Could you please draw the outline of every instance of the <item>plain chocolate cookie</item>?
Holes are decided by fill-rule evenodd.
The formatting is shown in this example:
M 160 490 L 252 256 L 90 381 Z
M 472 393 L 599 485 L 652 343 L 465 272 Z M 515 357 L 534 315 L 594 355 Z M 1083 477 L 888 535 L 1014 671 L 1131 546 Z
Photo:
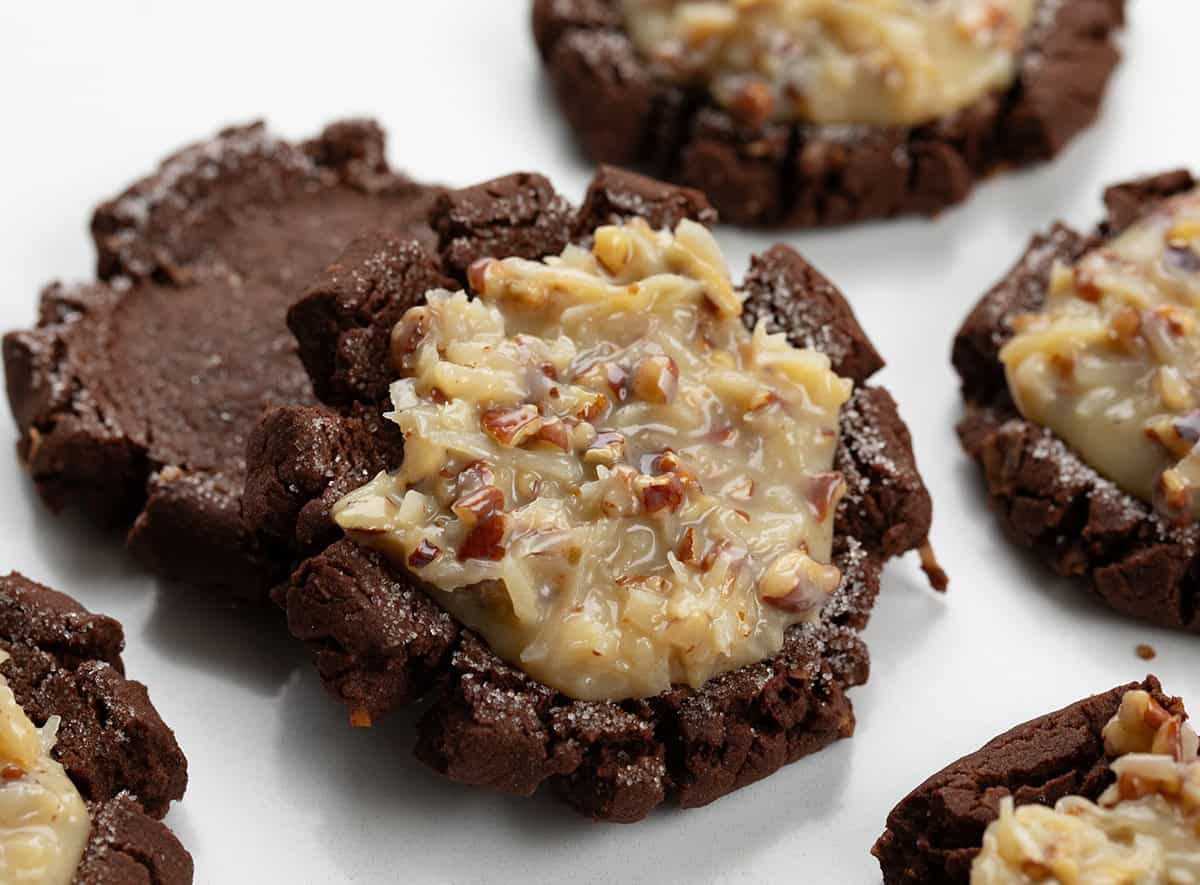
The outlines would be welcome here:
M 88 805 L 92 823 L 90 839 L 75 880 L 80 885 L 185 885 L 193 880 L 192 858 L 161 820 L 172 801 L 183 797 L 187 782 L 187 763 L 170 728 L 159 717 L 143 684 L 125 678 L 120 654 L 124 645 L 123 629 L 114 619 L 90 613 L 72 599 L 14 572 L 0 579 L 0 649 L 11 656 L 0 668 L 22 709 L 38 727 L 54 714 L 62 718 L 54 753 Z
M 597 226 L 637 214 L 656 227 L 673 226 L 685 217 L 712 224 L 715 215 L 701 194 L 605 167 L 593 180 L 583 207 L 574 210 L 540 175 L 518 174 L 440 196 L 430 216 L 437 248 L 382 235 L 362 239 L 316 280 L 288 315 L 317 392 L 336 412 L 302 405 L 271 410 L 252 434 L 244 504 L 247 521 L 272 545 L 289 545 L 304 561 L 278 596 L 294 635 L 307 644 L 326 687 L 364 724 L 436 687 L 436 697 L 420 722 L 417 757 L 456 781 L 527 795 L 547 781 L 583 814 L 605 820 L 636 821 L 668 799 L 686 807 L 704 805 L 854 731 L 854 717 L 846 691 L 868 678 L 868 653 L 858 635 L 875 600 L 883 561 L 924 543 L 930 524 L 931 504 L 914 462 L 909 435 L 887 391 L 864 383 L 883 364 L 839 292 L 792 250 L 781 245 L 754 259 L 745 281 L 747 322 L 762 317 L 800 346 L 813 345 L 830 355 L 835 371 L 860 385 L 841 416 L 842 441 L 836 464 L 850 488 L 837 513 L 835 556 L 844 580 L 818 624 L 791 628 L 783 651 L 772 659 L 716 677 L 697 690 L 679 686 L 654 697 L 616 703 L 571 700 L 501 661 L 476 634 L 462 628 L 425 594 L 413 576 L 343 536 L 329 515 L 335 500 L 403 459 L 399 429 L 381 417 L 389 376 L 388 341 L 395 321 L 433 286 L 464 287 L 467 268 L 480 257 L 547 257 L 586 237 Z
M 1023 419 L 1011 398 L 998 352 L 1012 336 L 1011 317 L 1039 308 L 1045 301 L 1049 275 L 1055 261 L 1069 263 L 1134 222 L 1164 198 L 1194 188 L 1195 180 L 1186 171 L 1174 171 L 1109 188 L 1105 194 L 1107 217 L 1092 234 L 1081 234 L 1061 224 L 1036 237 L 1014 267 L 974 308 L 957 334 L 953 348 L 953 363 L 961 379 L 966 413 L 957 429 L 966 452 L 982 466 L 991 502 L 1007 534 L 1019 544 L 1033 548 L 1058 574 L 1083 577 L 1098 598 L 1122 614 L 1177 628 L 1200 632 L 1197 604 L 1200 528 L 1171 526 L 1150 505 L 1125 492 L 1093 470 L 1051 431 Z
M 1078 795 L 1095 800 L 1113 780 L 1100 731 L 1116 713 L 1126 690 L 1145 689 L 1171 714 L 1184 712 L 1180 700 L 1163 695 L 1158 680 L 1149 675 L 1145 681 L 1118 687 L 1015 727 L 977 751 L 956 761 L 918 786 L 889 813 L 886 829 L 871 851 L 880 861 L 885 885 L 968 885 L 972 861 L 981 849 L 985 829 L 997 818 L 1000 799 L 1011 795 L 1016 806 L 1036 803 L 1052 807 L 1062 796 Z
M 158 171 L 97 209 L 92 222 L 102 282 L 74 286 L 52 285 L 43 292 L 36 329 L 7 334 L 3 347 L 9 400 L 21 434 L 19 452 L 44 500 L 54 510 L 74 505 L 105 521 L 129 525 L 128 546 L 147 566 L 165 576 L 257 596 L 286 572 L 277 558 L 242 527 L 240 512 L 246 438 L 265 405 L 315 401 L 284 324 L 284 313 L 311 277 L 339 254 L 358 230 L 379 228 L 433 243 L 423 219 L 435 192 L 387 169 L 382 131 L 370 121 L 333 124 L 315 139 L 295 146 L 272 136 L 259 124 L 225 130 L 212 140 L 188 147 L 165 160 Z
M 1124 0 L 1040 0 L 1019 61 L 1018 78 L 1007 91 L 993 94 L 950 116 L 912 128 L 769 123 L 752 128 L 741 123 L 714 102 L 705 89 L 687 88 L 664 77 L 636 48 L 625 31 L 620 0 L 534 0 L 532 29 L 558 103 L 587 154 L 595 161 L 633 167 L 705 191 L 726 221 L 751 225 L 813 226 L 842 224 L 909 213 L 933 214 L 966 198 L 976 180 L 1002 169 L 1050 159 L 1097 116 L 1109 76 L 1120 58 L 1112 38 L 1124 21 Z

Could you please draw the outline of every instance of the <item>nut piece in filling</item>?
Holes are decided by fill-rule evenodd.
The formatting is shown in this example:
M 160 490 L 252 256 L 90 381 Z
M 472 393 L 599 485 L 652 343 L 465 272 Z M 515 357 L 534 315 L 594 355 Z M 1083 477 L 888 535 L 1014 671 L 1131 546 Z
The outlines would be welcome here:
M 1057 264 L 1052 271 L 1046 305 L 1038 312 L 1014 318 L 1015 337 L 1000 351 L 1012 396 L 1024 417 L 1050 428 L 1098 471 L 1134 495 L 1153 502 L 1165 519 L 1182 525 L 1200 514 L 1200 379 L 1200 329 L 1196 328 L 1200 303 L 1200 189 L 1173 198 L 1114 239 L 1083 256 L 1073 267 Z
M 73 881 L 90 833 L 89 815 L 80 794 L 59 763 L 50 756 L 59 722 L 54 716 L 40 730 L 31 722 L 18 704 L 6 681 L 0 676 L 0 883 L 37 883 L 41 885 L 66 885 Z M 0 664 L 8 656 L 1 652 Z
M 1197 736 L 1180 716 L 1172 716 L 1141 689 L 1125 693 L 1119 711 L 1103 731 L 1106 753 L 1117 758 L 1110 764 L 1117 780 L 1094 803 L 1078 796 L 1063 797 L 1053 809 L 1039 805 L 1027 805 L 1014 809 L 1011 796 L 1001 800 L 1000 816 L 985 832 L 982 852 L 972 864 L 971 885 L 1019 885 L 1054 882 L 1070 885 L 1105 883 L 1112 885 L 1182 885 L 1200 882 L 1200 764 L 1197 760 Z
M 485 637 L 497 654 L 572 698 L 609 699 L 650 696 L 678 682 L 698 686 L 714 675 L 776 655 L 790 625 L 815 621 L 841 576 L 830 562 L 835 511 L 846 485 L 832 468 L 840 410 L 853 386 L 833 373 L 827 356 L 742 324 L 740 302 L 711 233 L 688 220 L 671 233 L 637 221 L 596 229 L 591 250 L 573 246 L 541 263 L 512 258 L 473 265 L 468 280 L 478 297 L 436 290 L 403 317 L 393 332 L 393 358 L 402 377 L 392 385 L 393 413 L 405 437 L 404 463 L 336 503 L 334 517 L 347 534 L 407 567 L 444 608 Z
M 705 85 L 716 100 L 745 124 L 758 125 L 771 120 L 829 124 L 914 125 L 956 112 L 989 93 L 1009 88 L 1015 77 L 1019 53 L 1034 10 L 1035 0 L 622 0 L 626 27 L 638 49 L 674 80 Z

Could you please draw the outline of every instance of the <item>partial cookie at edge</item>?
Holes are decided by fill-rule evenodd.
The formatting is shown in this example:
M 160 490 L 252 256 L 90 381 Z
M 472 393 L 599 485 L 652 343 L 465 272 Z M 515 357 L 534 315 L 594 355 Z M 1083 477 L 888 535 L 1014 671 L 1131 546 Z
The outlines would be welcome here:
M 1051 806 L 1065 795 L 1079 795 L 1094 800 L 1113 781 L 1100 732 L 1120 707 L 1121 698 L 1128 689 L 1145 689 L 1170 713 L 1183 713 L 1181 701 L 1163 695 L 1158 680 L 1151 676 L 1143 682 L 1118 687 L 1015 727 L 989 742 L 978 751 L 956 761 L 918 786 L 889 813 L 886 829 L 871 850 L 881 864 L 885 885 L 968 885 L 971 864 L 981 847 L 985 829 L 997 818 L 1000 799 L 1011 795 L 1016 805 L 1037 804 Z
M 187 764 L 171 730 L 161 720 L 142 684 L 125 678 L 120 653 L 124 644 L 122 628 L 114 619 L 90 613 L 72 599 L 15 573 L 0 578 L 0 648 L 12 657 L 0 667 L 25 713 L 40 727 L 52 714 L 61 717 L 54 754 L 87 802 L 93 828 L 75 881 L 81 885 L 138 885 L 149 882 L 178 885 L 192 882 L 192 859 L 172 832 L 158 820 L 165 815 L 170 802 L 182 798 L 187 782 Z
M 1119 232 L 1167 196 L 1193 188 L 1195 180 L 1185 171 L 1175 171 L 1110 187 L 1104 196 L 1109 216 L 1092 235 L 1083 235 L 1060 224 L 1033 239 L 1024 256 L 972 311 L 955 337 L 952 359 L 961 380 L 967 413 L 957 428 L 966 452 L 982 466 L 990 499 L 1006 534 L 1020 545 L 1031 547 L 1060 574 L 1086 579 L 1093 594 L 1121 614 L 1200 633 L 1200 616 L 1197 612 L 1197 566 L 1200 561 L 1200 528 L 1169 526 L 1146 504 L 1101 476 L 1052 433 L 1021 418 L 1009 394 L 998 352 L 1011 335 L 1010 318 L 1044 304 L 1048 276 L 1055 260 L 1070 263 L 1092 247 Z
M 1042 0 L 1020 61 L 1018 79 L 1006 93 L 990 95 L 953 115 L 916 128 L 880 128 L 769 124 L 752 129 L 739 124 L 702 91 L 667 82 L 640 56 L 625 31 L 618 0 L 535 0 L 532 29 L 561 110 L 589 156 L 597 161 L 640 167 L 656 175 L 706 190 L 725 220 L 741 224 L 807 226 L 840 224 L 912 212 L 932 214 L 965 198 L 976 180 L 1004 168 L 1051 158 L 1097 115 L 1107 81 L 1120 57 L 1112 38 L 1124 19 L 1124 0 Z

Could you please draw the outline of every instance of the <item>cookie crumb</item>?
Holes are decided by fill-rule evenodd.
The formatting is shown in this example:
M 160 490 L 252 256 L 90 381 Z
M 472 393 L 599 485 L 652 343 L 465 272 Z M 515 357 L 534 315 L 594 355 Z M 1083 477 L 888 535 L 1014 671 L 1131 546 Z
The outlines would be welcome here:
M 370 728 L 372 725 L 372 719 L 369 710 L 363 707 L 359 707 L 352 710 L 350 716 L 350 725 L 355 728 Z
M 948 576 L 938 563 L 931 545 L 927 539 L 919 548 L 920 562 L 921 568 L 927 577 L 933 589 L 938 592 L 946 592 L 949 581 Z
M 1153 660 L 1157 654 L 1156 650 L 1151 645 L 1145 644 L 1140 644 L 1136 646 L 1135 651 L 1136 655 L 1141 659 L 1146 661 Z

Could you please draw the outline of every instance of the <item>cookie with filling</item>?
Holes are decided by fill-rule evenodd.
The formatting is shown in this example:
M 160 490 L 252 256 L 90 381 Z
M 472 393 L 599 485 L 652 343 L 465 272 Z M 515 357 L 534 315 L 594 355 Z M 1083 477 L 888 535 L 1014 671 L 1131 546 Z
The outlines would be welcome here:
M 1190 631 L 1200 629 L 1196 608 L 1198 535 L 1186 476 L 1191 446 L 1174 425 L 1186 428 L 1191 406 L 1190 331 L 1177 321 L 1191 317 L 1191 238 L 1183 236 L 1197 184 L 1187 171 L 1174 171 L 1109 188 L 1105 194 L 1107 215 L 1094 231 L 1082 233 L 1060 224 L 1033 238 L 1024 255 L 974 308 L 955 337 L 952 360 L 961 380 L 966 409 L 958 430 L 964 449 L 982 468 L 991 504 L 1006 534 L 1018 545 L 1033 548 L 1057 573 L 1078 578 L 1102 602 L 1124 615 Z M 1133 269 L 1116 274 L 1117 261 Z
M 0 839 L 17 838 L 41 851 L 5 852 L 5 863 L 43 862 L 47 881 L 140 885 L 148 882 L 182 885 L 192 882 L 192 857 L 161 821 L 171 802 L 182 798 L 187 782 L 187 764 L 174 735 L 155 710 L 144 685 L 125 677 L 121 657 L 124 640 L 121 624 L 108 617 L 92 614 L 72 599 L 14 572 L 0 579 L 0 715 L 6 724 L 0 750 L 5 763 L 0 791 L 17 789 L 29 805 L 18 811 L 16 800 L 4 802 L 5 820 L 0 825 Z M 47 815 L 44 827 L 38 830 L 39 815 Z
M 1195 820 L 1200 804 L 1200 766 L 1196 761 L 1196 741 L 1181 700 L 1164 695 L 1157 679 L 1150 675 L 1142 682 L 1121 686 L 1017 726 L 927 779 L 889 813 L 886 829 L 873 848 L 887 885 L 906 883 L 934 885 L 1015 885 L 1038 881 L 1112 881 L 1167 882 L 1167 871 L 1191 869 L 1197 856 Z
M 966 198 L 976 181 L 995 172 L 1050 159 L 1095 119 L 1119 53 L 1113 41 L 1124 19 L 1124 0 L 964 0 L 935 4 L 897 0 L 808 3 L 784 0 L 753 3 L 640 0 L 534 0 L 532 30 L 559 106 L 587 155 L 599 162 L 629 166 L 705 191 L 728 223 L 776 226 L 835 225 L 912 213 L 933 214 Z
M 540 175 L 516 174 L 438 197 L 430 217 L 437 248 L 384 235 L 362 238 L 310 286 L 288 316 L 318 394 L 332 409 L 297 406 L 269 411 L 251 437 L 244 504 L 247 521 L 274 544 L 290 544 L 301 565 L 277 595 L 294 635 L 306 643 L 326 687 L 363 725 L 429 692 L 434 700 L 419 724 L 418 757 L 453 780 L 527 796 L 546 783 L 584 814 L 603 820 L 637 821 L 662 802 L 701 806 L 854 732 L 848 690 L 868 678 L 868 655 L 859 633 L 868 620 L 885 560 L 926 544 L 932 510 L 905 427 L 888 392 L 866 382 L 883 364 L 838 290 L 792 249 L 779 245 L 756 257 L 736 290 L 725 275 L 707 226 L 716 216 L 701 194 L 606 167 L 593 180 L 582 207 L 572 207 Z M 655 611 L 673 585 L 659 560 L 680 562 L 679 586 L 725 568 L 702 517 L 686 525 L 682 515 L 717 468 L 699 477 L 692 459 L 725 457 L 706 445 L 744 437 L 717 420 L 701 429 L 693 416 L 677 415 L 677 452 L 645 444 L 629 409 L 656 416 L 697 380 L 689 358 L 663 337 L 652 348 L 629 328 L 673 328 L 657 297 L 751 352 L 756 348 L 805 363 L 796 376 L 841 392 L 820 436 L 828 464 L 784 473 L 780 524 L 749 503 L 713 512 L 778 526 L 792 554 L 776 557 L 780 578 L 760 581 L 775 603 L 746 595 L 750 585 L 731 571 L 728 597 L 745 601 L 736 614 L 777 630 L 779 646 L 753 660 L 704 669 L 706 634 L 664 652 L 653 643 Z M 541 634 L 553 663 L 594 641 L 569 667 L 535 666 L 524 652 L 538 643 L 517 629 L 525 611 L 535 620 L 563 572 L 607 575 L 604 564 L 576 539 L 590 501 L 629 538 L 658 536 L 636 576 L 624 542 L 597 538 L 627 568 L 616 578 L 573 583 L 581 608 L 543 619 Z M 423 414 L 469 449 L 481 445 L 493 462 L 465 466 L 458 455 L 408 489 L 385 487 L 421 462 Z M 820 488 L 820 529 L 801 547 L 783 523 L 807 511 L 790 496 Z M 430 329 L 460 326 L 480 332 L 438 350 L 463 356 L 454 368 L 428 349 Z M 612 337 L 563 356 L 565 331 L 603 328 Z M 598 599 L 630 614 L 618 624 L 575 617 Z M 509 376 L 545 394 L 539 402 L 504 406 Z M 784 406 L 718 372 L 748 399 L 744 413 Z M 419 486 L 427 491 L 425 517 L 393 508 Z M 534 489 L 506 467 L 505 457 L 527 464 L 546 484 Z M 719 498 L 758 502 L 752 487 L 733 478 Z M 579 500 L 554 470 L 563 465 L 580 472 Z M 465 582 L 479 591 L 464 609 L 453 596 Z M 631 299 L 616 319 L 603 313 L 610 299 Z M 629 607 L 634 597 L 646 603 L 650 628 Z M 449 374 L 431 386 L 415 377 L 425 371 Z M 478 410 L 469 401 L 476 384 L 488 391 Z M 739 367 L 733 349 L 717 359 L 729 370 Z M 659 683 L 627 680 L 629 674 L 655 673 Z M 529 581 L 540 590 L 531 598 L 514 590 Z M 513 359 L 537 372 L 510 375 Z M 540 533 L 534 517 L 559 521 Z M 523 548 L 536 536 L 554 547 Z M 455 429 L 461 414 L 482 416 Z M 720 351 L 700 338 L 697 352 Z M 497 316 L 518 334 L 497 331 Z

